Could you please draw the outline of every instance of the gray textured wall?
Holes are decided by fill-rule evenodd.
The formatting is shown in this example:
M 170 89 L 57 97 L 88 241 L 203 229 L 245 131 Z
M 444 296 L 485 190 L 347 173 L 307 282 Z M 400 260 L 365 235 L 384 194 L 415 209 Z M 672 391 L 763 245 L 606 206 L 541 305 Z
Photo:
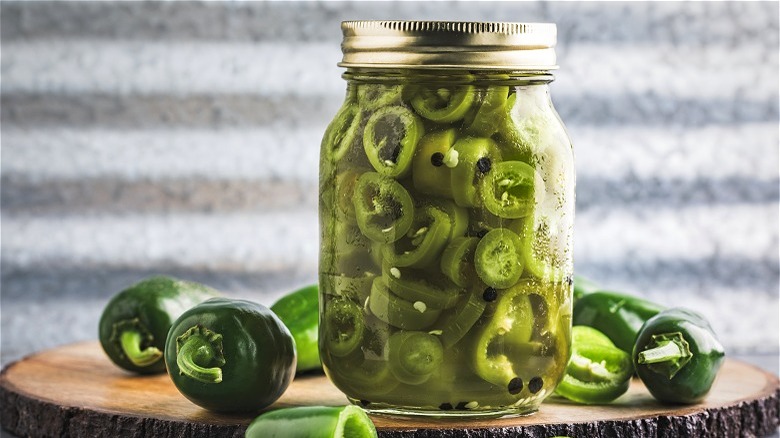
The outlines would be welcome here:
M 578 176 L 575 270 L 616 288 L 642 293 L 661 303 L 699 308 L 710 319 L 731 353 L 778 352 L 778 3 L 271 3 L 64 3 L 3 1 L 2 6 L 2 133 L 2 363 L 39 348 L 94 337 L 100 309 L 112 293 L 148 274 L 162 272 L 203 281 L 240 296 L 270 303 L 286 289 L 315 279 L 317 251 L 316 210 L 319 137 L 342 99 L 345 85 L 340 77 L 339 22 L 345 19 L 431 19 L 549 21 L 559 23 L 559 70 L 552 97 L 575 142 Z

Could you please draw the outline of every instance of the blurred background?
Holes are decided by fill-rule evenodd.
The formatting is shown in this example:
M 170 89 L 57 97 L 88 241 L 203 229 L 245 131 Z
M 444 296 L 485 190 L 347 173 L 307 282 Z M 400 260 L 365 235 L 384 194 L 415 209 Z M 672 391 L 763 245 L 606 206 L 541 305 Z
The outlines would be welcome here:
M 731 355 L 745 357 L 777 373 L 779 332 L 778 201 L 778 3 L 489 3 L 441 2 L 367 3 L 1 2 L 2 275 L 0 359 L 4 365 L 36 350 L 79 340 L 96 339 L 99 314 L 110 296 L 149 274 L 163 273 L 206 283 L 232 294 L 270 305 L 281 294 L 316 279 L 318 247 L 317 202 L 318 153 L 321 135 L 343 99 L 346 83 L 340 78 L 340 21 L 350 19 L 422 19 L 556 22 L 559 34 L 557 79 L 552 85 L 553 100 L 572 137 L 578 164 L 575 271 L 611 288 L 640 294 L 666 305 L 696 308 L 709 318 Z

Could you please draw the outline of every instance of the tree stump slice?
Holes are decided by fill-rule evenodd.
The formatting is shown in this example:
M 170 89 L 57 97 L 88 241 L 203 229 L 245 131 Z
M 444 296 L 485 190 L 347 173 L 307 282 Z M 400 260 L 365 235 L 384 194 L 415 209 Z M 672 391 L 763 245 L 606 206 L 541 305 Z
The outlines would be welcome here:
M 0 375 L 0 421 L 3 428 L 21 436 L 40 437 L 58 436 L 69 437 L 241 437 L 254 415 L 225 415 L 208 412 L 189 402 L 174 387 L 167 375 L 137 376 L 122 371 L 109 361 L 96 341 L 65 346 L 37 353 L 7 366 Z M 559 435 L 574 437 L 710 437 L 714 436 L 739 437 L 765 436 L 775 432 L 780 422 L 780 383 L 776 376 L 739 361 L 727 359 L 712 391 L 705 402 L 690 406 L 668 406 L 657 403 L 638 379 L 634 379 L 628 392 L 610 405 L 587 406 L 571 403 L 556 397 L 549 398 L 538 413 L 526 417 L 468 420 L 373 417 L 381 437 L 548 437 Z M 270 409 L 307 405 L 343 405 L 348 401 L 322 374 L 298 377 L 283 396 Z

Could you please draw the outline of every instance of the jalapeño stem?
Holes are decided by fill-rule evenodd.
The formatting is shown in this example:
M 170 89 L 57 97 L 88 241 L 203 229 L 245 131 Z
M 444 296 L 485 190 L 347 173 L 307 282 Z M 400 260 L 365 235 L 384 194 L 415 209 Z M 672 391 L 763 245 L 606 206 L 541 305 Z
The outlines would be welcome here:
M 158 348 L 151 346 L 141 350 L 141 345 L 144 340 L 144 336 L 139 331 L 133 330 L 124 330 L 120 336 L 120 343 L 122 350 L 129 360 L 135 365 L 141 367 L 145 367 L 151 365 L 156 362 L 162 357 L 162 353 Z
M 638 356 L 638 363 L 645 363 L 649 364 L 663 362 L 683 357 L 683 353 L 678 345 L 673 342 L 669 341 L 657 347 L 640 352 Z
M 637 362 L 641 364 L 648 364 L 648 368 L 658 373 L 666 375 L 671 379 L 681 369 L 690 361 L 692 354 L 688 345 L 680 332 L 666 333 L 652 336 L 651 341 L 646 347 L 646 349 L 638 353 L 637 358 Z
M 177 339 L 177 350 L 176 361 L 181 374 L 204 383 L 222 383 L 222 371 L 221 367 L 225 362 L 222 352 L 222 335 L 200 326 L 193 326 Z

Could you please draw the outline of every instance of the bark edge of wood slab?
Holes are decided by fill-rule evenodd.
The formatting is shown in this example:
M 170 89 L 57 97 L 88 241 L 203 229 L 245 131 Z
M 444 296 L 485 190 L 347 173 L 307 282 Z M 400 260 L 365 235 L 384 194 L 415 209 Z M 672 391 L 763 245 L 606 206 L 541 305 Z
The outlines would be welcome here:
M 229 416 L 210 413 L 192 404 L 179 394 L 166 375 L 150 376 L 134 376 L 119 369 L 107 359 L 97 342 L 82 342 L 39 352 L 6 366 L 0 374 L 0 425 L 13 433 L 24 436 L 190 437 L 241 437 L 254 414 Z M 776 376 L 739 361 L 728 358 L 710 395 L 704 403 L 691 406 L 666 406 L 656 403 L 638 380 L 633 381 L 630 391 L 613 404 L 602 406 L 582 406 L 558 399 L 545 401 L 540 412 L 531 416 L 490 420 L 402 419 L 383 417 L 373 417 L 381 437 L 519 437 L 546 438 L 556 435 L 580 437 L 766 436 L 776 431 L 780 422 L 780 382 Z M 332 405 L 346 404 L 346 399 L 323 375 L 310 375 L 296 379 L 281 399 L 272 408 L 317 404 Z

